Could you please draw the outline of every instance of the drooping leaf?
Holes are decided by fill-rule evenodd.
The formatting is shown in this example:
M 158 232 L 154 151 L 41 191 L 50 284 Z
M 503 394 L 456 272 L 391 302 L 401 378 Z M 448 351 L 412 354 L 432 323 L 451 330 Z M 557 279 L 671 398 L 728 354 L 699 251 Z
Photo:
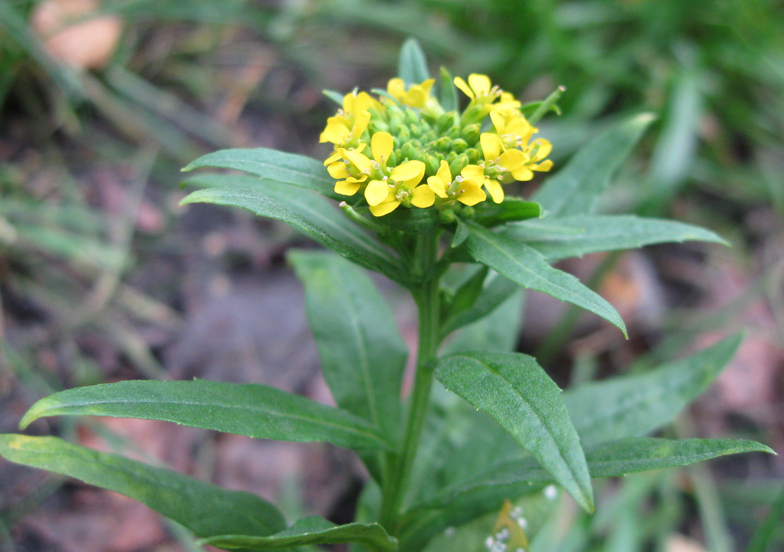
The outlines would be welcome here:
M 325 378 L 338 405 L 342 408 L 364 419 L 373 427 L 393 440 L 400 427 L 400 387 L 408 353 L 408 349 L 394 321 L 394 316 L 385 299 L 365 272 L 339 257 L 327 252 L 293 251 L 288 256 L 305 288 L 307 315 L 315 338 Z
M 173 422 L 178 424 L 259 438 L 304 442 L 329 442 L 342 447 L 356 449 L 384 449 L 390 446 L 388 439 L 362 419 L 348 412 L 319 403 L 310 399 L 258 384 L 240 384 L 196 380 L 192 381 L 127 381 L 76 388 L 56 393 L 35 403 L 23 418 L 20 425 L 24 428 L 38 418 L 59 415 L 83 415 L 140 418 Z
M 322 195 L 336 199 L 340 197 L 333 190 L 336 181 L 330 176 L 322 162 L 303 155 L 294 154 L 266 148 L 257 148 L 253 149 L 226 149 L 207 154 L 195 160 L 181 170 L 186 172 L 205 167 L 231 169 L 242 171 L 260 177 L 315 191 Z
M 239 186 L 233 187 L 218 187 L 198 190 L 183 198 L 181 204 L 200 203 L 208 203 L 239 207 L 249 210 L 260 216 L 268 217 L 288 223 L 309 235 L 317 241 L 362 266 L 381 273 L 396 281 L 401 281 L 401 272 L 388 251 L 367 233 L 352 222 L 328 201 L 314 192 L 271 181 L 266 181 L 264 188 Z
M 725 244 L 728 243 L 711 231 L 696 226 L 669 220 L 620 215 L 602 216 L 590 215 L 527 221 L 507 227 L 501 232 L 505 235 L 524 242 L 538 251 L 546 258 L 551 261 L 603 251 L 609 251 L 636 248 L 652 244 L 691 241 L 701 241 Z
M 270 536 L 232 535 L 224 535 L 205 539 L 200 542 L 225 549 L 262 550 L 275 550 L 298 546 L 334 544 L 352 542 L 364 544 L 374 550 L 385 551 L 391 551 L 397 550 L 397 541 L 388 535 L 382 526 L 376 523 L 369 524 L 353 523 L 342 525 L 336 525 L 316 515 L 299 520 L 289 528 Z
M 11 434 L 0 435 L 0 455 L 13 462 L 75 478 L 89 484 L 120 493 L 143 503 L 152 509 L 181 524 L 198 536 L 205 537 L 229 533 L 239 533 L 264 536 L 273 534 L 285 529 L 285 522 L 279 511 L 265 500 L 250 493 L 223 489 L 167 469 L 155 467 L 117 455 L 102 452 L 72 444 L 54 437 L 33 437 Z
M 588 214 L 592 212 L 597 199 L 606 188 L 616 170 L 628 156 L 645 130 L 655 118 L 650 114 L 645 113 L 633 117 L 599 135 L 576 153 L 567 165 L 552 177 L 548 178 L 543 186 L 533 195 L 532 200 L 539 203 L 554 217 Z
M 647 373 L 613 378 L 608 380 L 588 383 L 566 392 L 564 398 L 572 420 L 584 446 L 590 446 L 629 437 L 642 436 L 659 428 L 670 421 L 687 405 L 708 387 L 734 355 L 743 337 L 737 334 L 686 358 L 669 363 Z
M 563 486 L 585 510 L 593 511 L 593 499 L 589 476 L 580 442 L 570 420 L 559 389 L 532 357 L 523 354 L 475 352 L 450 356 L 438 360 L 435 377 L 448 389 L 463 398 L 473 406 L 489 414 Z
M 398 69 L 398 76 L 403 79 L 406 85 L 418 84 L 430 78 L 426 57 L 418 41 L 414 38 L 408 38 L 403 44 L 401 48 Z
M 574 276 L 550 266 L 542 255 L 531 247 L 511 237 L 489 230 L 474 223 L 467 222 L 471 232 L 466 242 L 472 257 L 522 286 L 542 292 L 562 301 L 567 301 L 601 316 L 619 328 L 626 335 L 625 324 L 615 309 L 603 298 L 582 284 Z

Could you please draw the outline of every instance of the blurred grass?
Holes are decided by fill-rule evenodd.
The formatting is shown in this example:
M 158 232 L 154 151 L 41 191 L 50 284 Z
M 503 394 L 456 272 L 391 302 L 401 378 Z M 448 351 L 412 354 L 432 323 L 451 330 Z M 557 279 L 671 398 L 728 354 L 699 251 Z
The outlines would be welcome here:
M 142 257 L 154 253 L 164 228 L 143 239 L 135 223 L 144 197 L 155 197 L 167 219 L 174 216 L 165 199 L 175 191 L 179 168 L 202 153 L 224 147 L 261 144 L 313 153 L 322 124 L 332 107 L 318 95 L 318 90 L 380 86 L 394 73 L 399 45 L 408 35 L 420 39 L 433 65 L 446 64 L 456 76 L 480 71 L 526 100 L 541 97 L 561 83 L 569 88 L 560 101 L 563 115 L 539 125 L 560 161 L 614 119 L 639 111 L 654 111 L 660 119 L 602 208 L 658 215 L 674 210 L 733 237 L 743 259 L 751 258 L 761 238 L 741 223 L 747 213 L 763 208 L 784 215 L 784 4 L 779 0 L 578 0 L 285 0 L 266 2 L 247 0 L 119 0 L 105 1 L 96 15 L 114 15 L 122 20 L 122 36 L 104 68 L 77 70 L 48 55 L 44 39 L 29 27 L 36 0 L 0 0 L 0 294 L 2 300 L 0 368 L 22 384 L 31 400 L 60 387 L 96 382 L 106 373 L 81 341 L 87 332 L 100 332 L 140 375 L 166 378 L 165 368 L 138 329 L 138 321 L 177 328 L 171 297 L 153 297 L 131 284 Z M 728 508 L 725 516 L 716 513 L 717 499 L 729 505 L 724 481 L 713 492 L 709 478 L 688 486 L 673 475 L 633 478 L 606 495 L 605 516 L 577 517 L 567 533 L 552 522 L 564 550 L 617 550 L 654 543 L 658 551 L 699 504 L 710 524 L 729 521 L 749 537 L 760 520 L 744 508 Z M 669 315 L 658 347 L 637 359 L 637 369 L 676 354 L 702 334 L 732 321 L 737 310 L 766 293 L 779 321 L 784 317 L 775 287 L 782 274 L 774 258 L 761 271 L 759 281 L 721 311 L 696 314 L 683 310 Z M 107 213 L 84 178 L 97 163 L 133 174 L 123 185 L 129 199 L 119 216 Z M 781 530 L 763 525 L 753 538 L 755 552 L 782 542 Z M 745 498 L 748 504 L 769 503 L 773 514 L 782 506 L 762 490 Z M 58 370 L 42 367 L 42 351 L 56 351 Z M 567 336 L 577 317 L 566 315 L 558 333 Z M 582 357 L 586 374 L 596 372 L 597 358 Z M 545 345 L 551 351 L 561 350 L 565 337 Z M 593 283 L 600 284 L 605 267 L 598 271 Z

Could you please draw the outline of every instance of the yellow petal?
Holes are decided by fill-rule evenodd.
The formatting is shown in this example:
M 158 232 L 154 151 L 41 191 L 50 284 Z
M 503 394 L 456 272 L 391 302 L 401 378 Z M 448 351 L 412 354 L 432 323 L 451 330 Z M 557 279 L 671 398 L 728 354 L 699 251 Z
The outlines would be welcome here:
M 502 145 L 499 137 L 497 134 L 489 133 L 482 133 L 480 136 L 480 142 L 485 159 L 489 161 L 495 160 L 501 153 L 501 149 Z
M 492 85 L 490 79 L 486 75 L 476 74 L 471 74 L 468 78 L 468 83 L 475 93 L 477 97 L 486 95 L 490 92 Z
M 416 160 L 411 160 L 403 163 L 394 168 L 390 176 L 391 179 L 405 184 L 410 188 L 414 185 L 420 182 L 424 175 L 426 168 L 425 164 L 423 162 Z
M 546 160 L 541 163 L 532 165 L 530 165 L 531 170 L 546 172 L 552 168 L 553 164 L 552 160 Z
M 388 182 L 377 180 L 371 180 L 365 190 L 365 197 L 369 205 L 373 206 L 378 205 L 387 200 L 391 193 L 391 189 L 387 183 Z
M 393 199 L 374 206 L 370 205 L 370 210 L 373 215 L 378 217 L 383 216 L 393 211 L 401 204 L 397 199 Z
M 371 139 L 371 149 L 374 160 L 380 164 L 386 166 L 386 162 L 393 149 L 393 140 L 391 135 L 386 132 L 376 132 Z
M 432 176 L 428 178 L 427 183 L 428 187 L 437 195 L 442 198 L 448 198 L 446 191 L 447 186 L 442 178 L 438 176 Z
M 472 181 L 471 183 L 466 183 L 461 187 L 457 200 L 466 205 L 472 206 L 480 202 L 485 201 L 487 196 L 480 186 L 475 185 Z
M 371 161 L 365 155 L 354 150 L 346 150 L 344 154 L 361 172 L 369 171 L 371 169 L 372 165 Z
M 517 149 L 509 149 L 501 154 L 498 159 L 498 164 L 509 171 L 513 173 L 521 168 L 530 160 L 529 156 Z
M 367 128 L 371 118 L 371 115 L 369 111 L 365 110 L 358 113 L 355 116 L 354 124 L 351 133 L 352 131 L 353 136 L 358 138 L 362 135 Z
M 346 165 L 343 161 L 338 161 L 328 165 L 327 169 L 329 173 L 332 178 L 337 179 L 346 179 L 349 175 Z
M 388 83 L 387 88 L 387 92 L 397 100 L 401 101 L 405 95 L 405 84 L 402 78 L 392 78 Z
M 346 180 L 336 182 L 334 189 L 335 193 L 348 196 L 354 195 L 360 188 L 360 183 Z
M 465 93 L 467 96 L 473 100 L 475 96 L 473 92 L 467 83 L 460 77 L 456 77 L 453 82 L 455 86 Z
M 441 160 L 439 168 L 436 174 L 444 182 L 447 187 L 452 183 L 453 179 L 450 169 L 449 164 L 445 160 Z
M 413 192 L 411 202 L 415 206 L 421 208 L 431 207 L 435 200 L 435 195 L 432 189 L 425 185 L 419 185 Z
M 492 200 L 496 203 L 501 203 L 504 198 L 504 192 L 502 187 L 500 183 L 496 180 L 490 179 L 489 178 L 484 180 L 484 185 L 490 194 Z
M 461 172 L 461 176 L 463 176 L 464 180 L 470 181 L 477 186 L 481 186 L 485 179 L 484 170 L 483 168 L 477 165 L 467 165 Z
M 550 142 L 544 139 L 538 139 L 532 143 L 532 146 L 536 146 L 537 148 L 536 152 L 532 160 L 537 161 L 544 159 L 552 151 L 552 146 Z
M 517 168 L 511 172 L 513 177 L 517 180 L 522 182 L 527 181 L 532 179 L 534 175 L 531 169 L 527 166 L 523 165 L 523 166 Z
M 341 159 L 342 159 L 342 155 L 343 155 L 341 150 L 337 150 L 324 161 L 324 165 L 327 166 Z

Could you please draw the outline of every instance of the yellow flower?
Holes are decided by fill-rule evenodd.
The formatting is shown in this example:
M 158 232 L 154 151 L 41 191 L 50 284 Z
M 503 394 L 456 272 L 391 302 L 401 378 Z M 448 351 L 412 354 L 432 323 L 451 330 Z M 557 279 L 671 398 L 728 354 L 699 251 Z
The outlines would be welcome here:
M 365 198 L 369 204 L 371 213 L 379 217 L 394 211 L 402 203 L 411 204 L 417 207 L 424 208 L 431 206 L 434 202 L 435 196 L 432 190 L 425 185 L 418 185 L 424 176 L 425 170 L 425 164 L 417 159 L 403 163 L 393 168 L 388 176 L 384 175 L 381 179 L 371 180 L 365 190 Z
M 514 179 L 522 181 L 529 180 L 533 177 L 533 173 L 526 165 L 530 157 L 525 153 L 517 149 L 509 149 L 502 152 L 502 142 L 497 134 L 483 132 L 480 136 L 480 144 L 485 158 L 484 169 L 485 177 L 484 184 L 495 204 L 503 201 L 504 193 L 500 182 L 508 183 Z
M 546 172 L 550 170 L 553 165 L 552 160 L 544 160 L 546 156 L 551 152 L 552 146 L 550 142 L 544 139 L 537 139 L 529 145 L 525 152 L 530 156 L 529 166 L 532 170 L 537 171 Z M 543 161 L 540 163 L 535 163 L 539 161 Z
M 466 205 L 472 206 L 486 199 L 486 194 L 481 188 L 484 178 L 484 173 L 482 168 L 476 165 L 468 165 L 453 179 L 449 165 L 445 160 L 441 160 L 436 176 L 430 176 L 427 181 L 428 186 L 439 198 L 456 200 Z
M 490 79 L 486 75 L 476 74 L 471 74 L 468 78 L 468 84 L 460 77 L 456 77 L 452 82 L 472 100 L 478 100 L 489 97 L 493 100 L 501 93 L 497 88 L 492 86 Z
M 367 93 L 355 91 L 344 96 L 342 110 L 335 116 L 329 118 L 325 129 L 320 136 L 320 142 L 331 142 L 337 147 L 345 147 L 356 145 L 359 139 L 367 128 L 371 118 L 370 108 L 380 108 L 381 104 Z
M 403 79 L 399 78 L 393 78 L 388 83 L 387 88 L 387 92 L 393 97 L 403 104 L 415 108 L 424 108 L 430 99 L 430 91 L 436 79 L 430 79 L 426 80 L 420 84 L 412 84 L 407 91 Z
M 515 148 L 520 148 L 525 149 L 533 133 L 538 132 L 538 129 L 532 126 L 524 116 L 518 111 L 514 110 L 505 116 L 500 112 L 494 111 L 489 114 L 504 149 Z

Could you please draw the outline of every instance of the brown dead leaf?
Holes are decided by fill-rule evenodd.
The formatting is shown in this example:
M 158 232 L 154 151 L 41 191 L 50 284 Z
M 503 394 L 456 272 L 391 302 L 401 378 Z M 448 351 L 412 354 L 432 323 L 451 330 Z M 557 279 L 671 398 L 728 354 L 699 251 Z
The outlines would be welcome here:
M 116 16 L 89 17 L 100 7 L 95 0 L 47 0 L 37 4 L 32 16 L 31 23 L 32 28 L 44 41 L 45 48 L 52 57 L 76 69 L 102 69 L 107 65 L 113 54 L 122 33 L 122 21 Z

